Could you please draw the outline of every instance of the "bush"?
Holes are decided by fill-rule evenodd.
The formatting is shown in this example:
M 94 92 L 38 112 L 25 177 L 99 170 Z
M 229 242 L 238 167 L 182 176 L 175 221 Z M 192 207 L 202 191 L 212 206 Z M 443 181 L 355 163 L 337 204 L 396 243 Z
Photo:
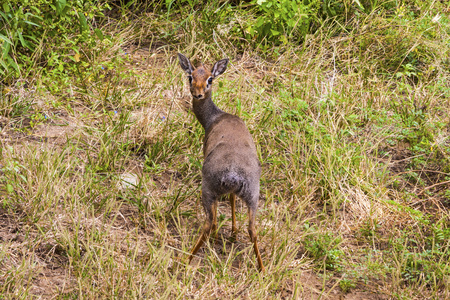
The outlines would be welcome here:
M 69 53 L 78 53 L 78 45 L 92 39 L 89 23 L 97 16 L 101 16 L 103 11 L 109 5 L 95 0 L 77 1 L 55 0 L 5 0 L 0 9 L 0 47 L 1 51 L 0 72 L 7 80 L 19 77 L 36 65 L 43 66 L 48 65 L 52 68 L 63 70 Z M 101 33 L 98 29 L 94 31 L 101 38 Z
M 311 1 L 306 0 L 302 1 L 290 0 L 255 0 L 255 4 L 259 14 L 255 22 L 249 26 L 248 31 L 251 35 L 261 41 L 265 39 L 270 42 L 280 43 L 278 42 L 286 43 L 291 39 L 302 39 L 309 31 L 310 25 L 312 21 L 316 17 L 320 7 L 320 1 L 315 0 Z

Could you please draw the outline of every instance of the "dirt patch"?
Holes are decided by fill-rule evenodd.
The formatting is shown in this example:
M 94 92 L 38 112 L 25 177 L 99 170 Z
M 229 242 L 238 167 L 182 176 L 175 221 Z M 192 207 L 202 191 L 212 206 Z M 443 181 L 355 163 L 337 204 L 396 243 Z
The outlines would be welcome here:
M 399 142 L 396 147 L 387 147 L 381 148 L 381 152 L 385 154 L 377 157 L 383 164 L 387 164 L 391 176 L 391 182 L 387 187 L 393 191 L 399 191 L 406 190 L 418 197 L 411 206 L 426 213 L 433 214 L 440 212 L 450 207 L 450 199 L 445 194 L 450 188 L 450 181 L 448 180 L 447 165 L 443 156 L 438 153 L 422 154 L 414 154 L 410 149 L 410 144 L 406 142 Z M 413 160 L 418 160 L 422 161 L 418 163 Z
M 67 142 L 68 138 L 74 134 L 75 130 L 81 128 L 81 125 L 66 115 L 62 116 L 59 116 L 56 120 L 52 120 L 45 124 L 37 126 L 37 127 L 33 134 L 33 137 L 41 139 L 43 141 L 61 145 Z

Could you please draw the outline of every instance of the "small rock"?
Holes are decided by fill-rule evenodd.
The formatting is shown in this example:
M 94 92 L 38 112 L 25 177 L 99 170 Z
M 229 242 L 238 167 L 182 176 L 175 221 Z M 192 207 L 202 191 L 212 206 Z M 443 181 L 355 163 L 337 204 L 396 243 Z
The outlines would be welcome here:
M 119 176 L 119 180 L 118 184 L 119 188 L 123 189 L 134 188 L 138 185 L 139 178 L 138 178 L 137 174 L 128 173 L 124 173 Z

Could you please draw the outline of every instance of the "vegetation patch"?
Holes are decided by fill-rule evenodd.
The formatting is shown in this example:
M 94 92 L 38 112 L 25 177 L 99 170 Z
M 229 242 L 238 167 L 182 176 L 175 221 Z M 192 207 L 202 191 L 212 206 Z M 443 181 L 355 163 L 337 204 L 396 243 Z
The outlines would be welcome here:
M 4 299 L 29 298 L 264 298 L 445 299 L 450 297 L 450 233 L 449 220 L 450 198 L 450 7 L 443 1 L 121 1 L 5 1 L 0 8 L 0 272 L 0 294 Z M 218 236 L 210 238 L 189 265 L 187 259 L 204 220 L 200 199 L 203 129 L 193 115 L 187 78 L 176 61 L 178 51 L 193 58 L 193 62 L 208 65 L 224 57 L 231 59 L 227 70 L 214 84 L 213 100 L 222 109 L 243 118 L 255 141 L 262 167 L 260 204 L 257 217 L 258 244 L 267 273 L 259 273 L 247 234 L 247 214 L 244 203 L 237 202 L 238 239 L 231 236 L 231 210 L 226 198 L 218 204 Z

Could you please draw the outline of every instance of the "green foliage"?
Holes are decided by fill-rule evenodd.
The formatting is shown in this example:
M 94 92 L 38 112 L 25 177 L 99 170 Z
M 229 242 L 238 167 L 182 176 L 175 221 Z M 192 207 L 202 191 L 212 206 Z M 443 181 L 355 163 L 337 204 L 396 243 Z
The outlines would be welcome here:
M 313 19 L 316 18 L 320 3 L 319 1 L 310 1 L 306 0 L 302 1 L 290 0 L 256 0 L 253 2 L 257 9 L 258 15 L 256 21 L 249 26 L 248 31 L 251 37 L 255 37 L 260 41 L 266 40 L 266 41 L 286 44 L 290 40 L 301 40 L 309 31 L 310 25 Z
M 249 33 L 251 39 L 256 39 L 261 42 L 272 44 L 286 44 L 289 42 L 295 42 L 302 41 L 307 34 L 312 33 L 323 23 L 331 18 L 339 23 L 345 23 L 358 11 L 371 11 L 376 4 L 376 1 L 366 1 L 369 3 L 362 3 L 358 0 L 325 0 L 321 1 L 317 0 L 254 0 L 252 3 L 256 9 L 257 15 L 256 20 L 248 22 L 247 32 Z
M 101 16 L 104 9 L 108 8 L 108 4 L 95 0 L 82 1 L 50 0 L 29 1 L 5 0 L 2 5 L 0 12 L 1 27 L 0 32 L 1 63 L 0 72 L 7 80 L 20 77 L 31 71 L 31 67 L 48 66 L 47 72 L 53 69 L 58 70 L 59 74 L 63 73 L 71 61 L 70 58 L 75 54 L 80 52 L 80 47 L 87 43 L 92 47 L 97 39 L 103 39 L 103 35 L 99 29 L 90 30 L 90 24 L 97 16 Z
M 406 282 L 423 282 L 427 284 L 435 284 L 436 281 L 441 282 L 450 276 L 450 268 L 447 263 L 443 263 L 438 261 L 444 257 L 450 259 L 449 255 L 440 251 L 435 251 L 428 250 L 421 252 L 408 252 L 404 253 L 406 261 L 401 273 Z
M 307 236 L 304 241 L 304 245 L 309 254 L 314 260 L 317 264 L 319 269 L 324 270 L 329 270 L 338 271 L 341 269 L 341 265 L 344 254 L 339 246 L 342 241 L 342 237 L 336 236 L 330 232 L 321 233 L 319 232 L 315 232 L 317 230 L 314 226 L 310 229 L 314 232 L 313 233 Z M 306 224 L 304 228 L 308 229 L 310 228 L 308 224 Z
M 447 220 L 443 219 L 436 223 L 432 223 L 426 218 L 432 218 L 431 216 L 425 217 L 424 216 L 417 218 L 420 222 L 416 228 L 407 228 L 412 230 L 403 230 L 400 237 L 395 237 L 390 240 L 390 249 L 394 250 L 389 255 L 393 255 L 394 259 L 397 263 L 396 271 L 398 270 L 402 280 L 408 285 L 421 284 L 425 284 L 431 286 L 443 286 L 450 276 L 450 266 L 448 262 L 450 258 L 450 250 L 448 242 L 450 235 L 450 230 L 448 227 Z
M 352 279 L 347 276 L 344 276 L 339 282 L 339 286 L 344 293 L 348 293 L 348 292 L 356 287 L 356 282 Z
M 256 1 L 137 1 L 114 1 L 106 23 L 101 16 L 101 1 L 5 1 L 8 12 L 2 6 L 0 47 L 9 47 L 0 69 L 13 81 L 0 86 L 0 218 L 6 226 L 0 248 L 0 294 L 7 298 L 77 297 L 92 298 L 232 298 L 242 294 L 249 298 L 316 298 L 331 295 L 350 298 L 363 292 L 408 299 L 417 294 L 429 299 L 448 294 L 450 252 L 448 211 L 450 196 L 448 114 L 450 96 L 448 50 L 449 22 L 443 2 L 346 0 L 297 1 L 297 12 L 285 1 L 260 1 L 264 11 Z M 252 134 L 262 162 L 261 205 L 257 217 L 258 240 L 268 272 L 264 276 L 255 270 L 252 245 L 244 235 L 238 243 L 229 243 L 229 201 L 219 202 L 219 233 L 189 266 L 184 262 L 201 225 L 201 181 L 203 129 L 189 109 L 187 83 L 176 61 L 176 51 L 187 53 L 207 64 L 226 56 L 230 58 L 230 68 L 216 83 L 213 97 L 220 109 L 241 116 Z M 237 214 L 240 231 L 245 231 L 248 213 L 240 206 Z M 267 35 L 258 35 L 256 23 L 262 17 L 269 25 Z M 43 295 L 41 283 L 56 277 L 55 289 Z M 323 283 L 321 287 L 304 284 L 304 274 Z M 310 6 L 310 12 L 300 16 L 302 6 Z M 25 28 L 12 38 L 13 28 Z M 276 60 L 263 59 L 277 52 Z

